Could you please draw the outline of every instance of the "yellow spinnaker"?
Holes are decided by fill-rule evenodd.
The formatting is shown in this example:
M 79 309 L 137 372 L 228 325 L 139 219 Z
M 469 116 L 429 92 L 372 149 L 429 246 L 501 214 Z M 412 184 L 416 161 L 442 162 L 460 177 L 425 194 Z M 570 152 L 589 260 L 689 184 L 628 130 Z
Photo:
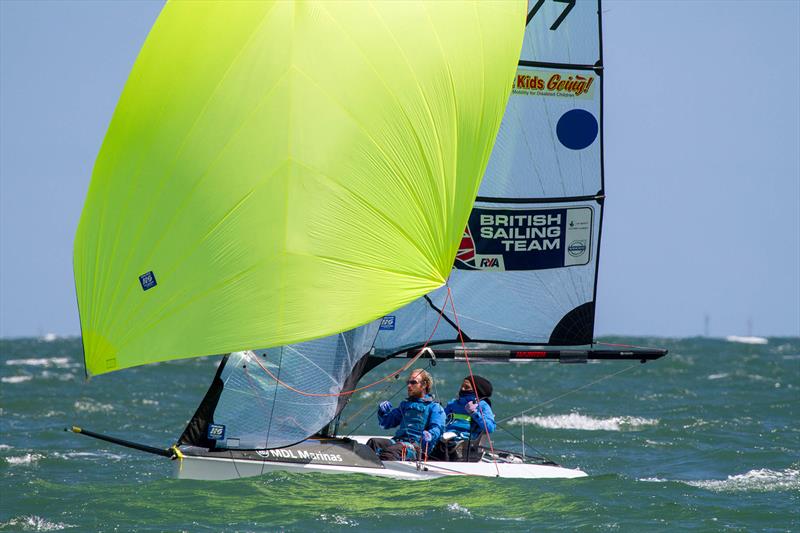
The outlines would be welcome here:
M 525 1 L 508 2 L 169 2 L 153 27 L 129 77 L 96 162 L 74 245 L 74 268 L 87 371 L 94 375 L 145 363 L 300 342 L 353 328 L 383 315 L 442 285 L 448 274 L 499 126 L 519 57 L 525 21 Z

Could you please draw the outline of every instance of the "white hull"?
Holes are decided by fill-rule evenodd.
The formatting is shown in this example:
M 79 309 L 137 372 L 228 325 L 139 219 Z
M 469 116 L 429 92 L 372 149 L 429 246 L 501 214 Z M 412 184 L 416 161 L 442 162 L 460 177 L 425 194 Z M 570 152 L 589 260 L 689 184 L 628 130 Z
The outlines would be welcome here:
M 229 456 L 220 453 L 215 456 L 187 454 L 176 460 L 176 477 L 183 479 L 224 480 L 256 476 L 278 471 L 300 473 L 361 474 L 410 480 L 432 479 L 448 476 L 472 476 L 531 479 L 586 477 L 586 473 L 577 469 L 571 469 L 551 464 L 539 464 L 483 461 L 479 462 L 444 462 L 386 461 L 373 466 L 342 465 L 330 464 L 287 462 L 272 460 L 263 460 Z M 369 437 L 359 436 L 352 439 L 364 443 Z

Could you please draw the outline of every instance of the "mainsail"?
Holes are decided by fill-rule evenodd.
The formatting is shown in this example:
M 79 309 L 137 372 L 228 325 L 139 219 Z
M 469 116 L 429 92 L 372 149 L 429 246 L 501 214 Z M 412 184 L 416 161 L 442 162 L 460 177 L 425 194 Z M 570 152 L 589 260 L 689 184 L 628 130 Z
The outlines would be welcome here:
M 600 11 L 598 1 L 572 2 L 530 0 L 524 42 L 507 107 L 477 199 L 460 236 L 448 282 L 462 331 L 471 348 L 490 350 L 511 345 L 579 345 L 593 342 L 594 305 L 603 200 L 601 97 Z M 430 293 L 365 327 L 327 339 L 250 354 L 234 354 L 223 362 L 212 387 L 179 443 L 217 448 L 265 448 L 289 445 L 324 427 L 345 403 L 335 394 L 350 390 L 364 373 L 388 357 L 423 346 L 434 332 L 429 346 L 460 346 L 456 320 L 448 301 L 448 286 Z M 315 357 L 323 343 L 331 350 L 326 358 Z M 362 345 L 342 342 L 348 334 L 364 341 Z M 338 385 L 325 378 L 333 375 L 341 376 Z M 247 398 L 262 397 L 259 407 Z
M 595 296 L 604 195 L 602 160 L 602 67 L 599 1 L 569 2 L 530 0 L 523 48 L 509 102 L 476 202 L 469 219 L 449 281 L 463 336 L 476 347 L 488 349 L 512 345 L 585 345 L 593 341 Z M 447 320 L 437 330 L 432 344 L 460 344 L 451 306 L 445 304 L 447 288 L 442 288 L 392 314 L 393 329 L 380 332 L 376 347 L 378 354 L 390 355 L 425 343 L 441 311 Z
M 75 241 L 74 269 L 87 373 L 94 375 L 149 362 L 305 342 L 362 326 L 444 284 L 501 121 L 522 40 L 524 17 L 523 2 L 276 2 L 168 2 L 153 28 L 130 75 L 98 157 Z

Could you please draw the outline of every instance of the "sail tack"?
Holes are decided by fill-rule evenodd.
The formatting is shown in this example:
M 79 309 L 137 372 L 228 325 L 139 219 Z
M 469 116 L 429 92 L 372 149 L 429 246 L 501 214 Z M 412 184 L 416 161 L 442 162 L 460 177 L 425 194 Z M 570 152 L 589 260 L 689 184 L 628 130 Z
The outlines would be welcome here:
M 521 48 L 525 19 L 523 2 L 207 2 L 197 3 L 169 2 L 155 24 L 133 68 L 96 162 L 74 245 L 74 269 L 87 372 L 97 374 L 156 361 L 296 343 L 343 331 L 364 324 L 443 285 L 450 269 L 498 129 Z

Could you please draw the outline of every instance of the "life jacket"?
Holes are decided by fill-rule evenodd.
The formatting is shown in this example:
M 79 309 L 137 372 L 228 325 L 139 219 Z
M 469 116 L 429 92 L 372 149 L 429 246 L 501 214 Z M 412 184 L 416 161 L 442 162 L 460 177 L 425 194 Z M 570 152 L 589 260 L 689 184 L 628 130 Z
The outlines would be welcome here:
M 480 424 L 476 423 L 466 409 L 466 404 L 476 399 L 474 394 L 465 394 L 448 403 L 447 410 L 447 423 L 445 431 L 451 431 L 457 433 L 457 438 L 466 440 L 470 439 L 477 441 L 484 428 L 480 427 Z M 486 414 L 491 413 L 491 409 L 482 398 L 480 408 Z
M 429 422 L 433 400 L 429 395 L 420 399 L 408 400 L 402 402 L 400 406 L 402 417 L 399 428 L 395 434 L 395 440 L 409 442 L 415 444 L 419 444 L 422 438 L 422 434 Z

